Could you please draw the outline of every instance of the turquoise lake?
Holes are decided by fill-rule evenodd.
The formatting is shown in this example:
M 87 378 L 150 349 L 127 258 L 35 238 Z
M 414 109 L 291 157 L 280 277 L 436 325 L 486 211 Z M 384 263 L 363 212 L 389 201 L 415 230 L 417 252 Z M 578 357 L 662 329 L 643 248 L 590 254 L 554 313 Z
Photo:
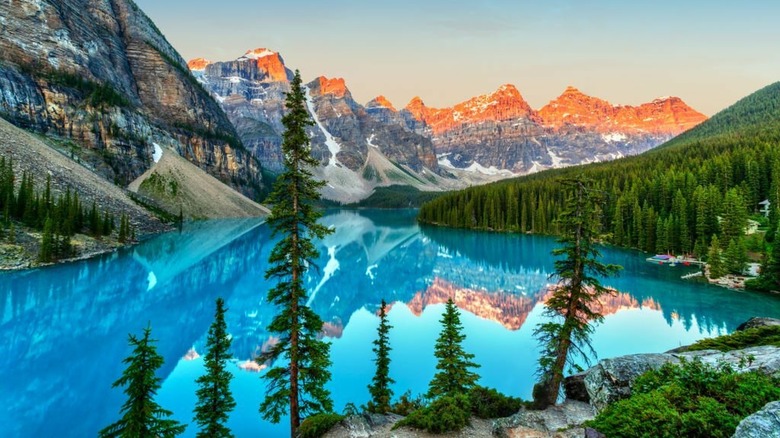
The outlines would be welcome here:
M 272 340 L 266 328 L 275 310 L 264 301 L 270 284 L 263 278 L 273 241 L 268 226 L 257 220 L 224 220 L 193 223 L 180 231 L 158 236 L 134 247 L 86 261 L 21 272 L 0 274 L 0 421 L 3 437 L 88 437 L 118 418 L 125 395 L 110 386 L 123 372 L 128 333 L 138 334 L 149 322 L 165 363 L 158 373 L 164 381 L 156 399 L 180 421 L 191 424 L 195 398 L 195 380 L 203 371 L 202 353 L 216 298 L 222 296 L 228 305 L 227 325 L 233 339 L 232 390 L 238 404 L 228 424 L 238 437 L 271 437 L 288 435 L 286 420 L 277 426 L 263 421 L 257 411 L 265 389 L 261 370 L 252 370 L 248 363 Z M 336 231 L 320 243 L 319 269 L 307 276 L 311 307 L 325 320 L 325 337 L 331 342 L 332 380 L 329 385 L 338 412 L 348 403 L 365 404 L 373 371 L 371 345 L 378 323 L 376 313 L 382 298 L 391 303 L 391 369 L 396 396 L 410 389 L 413 395 L 425 392 L 434 371 L 433 347 L 444 302 L 452 296 L 460 308 L 467 337 L 464 348 L 476 356 L 482 384 L 512 395 L 530 398 L 538 349 L 531 333 L 540 321 L 553 263 L 554 238 L 470 232 L 417 226 L 414 211 L 331 211 L 322 220 Z M 604 281 L 620 292 L 603 303 L 604 321 L 593 334 L 593 345 L 600 358 L 640 352 L 661 352 L 702 338 L 730 332 L 751 316 L 780 317 L 780 297 L 735 291 L 679 279 L 692 268 L 653 265 L 645 261 L 647 254 L 604 247 L 604 261 L 624 266 L 621 276 Z M 196 435 L 192 423 L 184 436 Z

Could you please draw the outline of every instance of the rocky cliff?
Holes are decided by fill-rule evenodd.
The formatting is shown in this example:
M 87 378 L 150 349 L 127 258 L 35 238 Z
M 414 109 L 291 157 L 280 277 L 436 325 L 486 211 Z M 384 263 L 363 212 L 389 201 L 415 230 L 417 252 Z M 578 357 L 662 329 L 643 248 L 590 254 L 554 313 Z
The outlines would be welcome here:
M 427 138 L 408 129 L 399 114 L 386 99 L 368 107 L 358 104 L 353 98 L 343 79 L 319 77 L 307 84 L 307 105 L 316 123 L 310 130 L 312 141 L 312 153 L 323 165 L 316 171 L 317 177 L 329 181 L 322 194 L 329 199 L 350 202 L 367 197 L 374 187 L 395 184 L 410 185 L 429 190 L 452 186 L 453 182 L 438 184 L 442 179 L 432 142 Z M 292 74 L 278 53 L 265 48 L 258 48 L 246 52 L 243 56 L 231 61 L 211 62 L 201 58 L 192 60 L 188 64 L 193 73 L 221 104 L 245 145 L 270 171 L 279 172 L 282 167 L 281 147 L 285 96 Z M 377 112 L 386 110 L 389 123 L 373 117 Z
M 363 105 L 356 102 L 343 79 L 320 77 L 307 84 L 310 110 L 317 123 L 311 132 L 313 154 L 322 164 L 317 176 L 330 182 L 323 195 L 337 200 L 355 200 L 367 196 L 376 185 L 405 184 L 425 189 L 458 187 L 559 167 L 613 159 L 646 151 L 707 119 L 677 98 L 663 98 L 638 106 L 619 106 L 584 94 L 572 87 L 538 111 L 532 108 L 514 85 L 505 84 L 492 93 L 472 98 L 448 108 L 431 108 L 417 96 L 399 111 L 385 96 L 379 96 Z M 280 152 L 284 99 L 291 73 L 278 53 L 264 48 L 250 50 L 234 61 L 213 62 L 200 58 L 189 61 L 189 68 L 222 105 L 243 141 L 269 170 L 281 171 Z
M 235 130 L 219 106 L 191 75 L 186 64 L 148 17 L 130 0 L 13 0 L 0 3 L 0 115 L 19 126 L 58 138 L 101 175 L 124 186 L 152 166 L 153 142 L 173 148 L 181 155 L 210 174 L 250 195 L 255 195 L 261 189 L 260 164 L 244 150 Z
M 606 101 L 585 95 L 571 86 L 559 97 L 537 111 L 532 109 L 514 86 L 508 84 L 500 87 L 496 92 L 467 100 L 450 108 L 428 108 L 419 97 L 412 99 L 402 112 L 407 128 L 431 137 L 442 166 L 455 171 L 460 170 L 503 176 L 507 170 L 514 174 L 527 174 L 546 169 L 613 159 L 643 152 L 704 121 L 706 117 L 686 105 L 681 99 L 672 97 L 658 99 L 638 107 L 613 105 Z

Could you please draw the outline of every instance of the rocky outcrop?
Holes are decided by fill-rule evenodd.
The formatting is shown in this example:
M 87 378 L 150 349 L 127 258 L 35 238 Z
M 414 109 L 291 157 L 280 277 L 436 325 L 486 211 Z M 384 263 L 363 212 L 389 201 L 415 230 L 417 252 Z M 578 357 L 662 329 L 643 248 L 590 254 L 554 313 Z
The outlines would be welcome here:
M 780 319 L 771 318 L 765 317 L 755 317 L 750 319 L 744 323 L 739 325 L 736 329 L 738 331 L 742 331 L 748 329 L 763 327 L 772 326 L 780 326 Z
M 524 409 L 508 418 L 499 419 L 494 421 L 493 430 L 493 435 L 504 438 L 580 438 L 586 436 L 586 431 L 581 425 L 586 421 L 593 419 L 596 414 L 595 409 L 587 403 L 576 401 L 567 401 L 559 405 L 553 406 L 541 411 L 528 410 Z
M 245 152 L 232 125 L 219 106 L 199 85 L 190 74 L 186 64 L 148 17 L 130 0 L 17 0 L 0 4 L 0 114 L 19 126 L 74 142 L 74 152 L 93 165 L 102 177 L 126 185 L 152 165 L 152 142 L 175 148 L 179 154 L 217 178 L 251 195 L 257 193 L 261 187 L 259 163 Z
M 630 396 L 632 387 L 637 377 L 648 371 L 658 369 L 666 363 L 679 363 L 681 359 L 690 360 L 698 357 L 703 363 L 715 366 L 722 363 L 730 365 L 739 372 L 757 371 L 774 376 L 780 376 L 780 347 L 770 346 L 760 346 L 726 352 L 710 350 L 675 353 L 653 354 L 637 354 L 602 360 L 597 365 L 578 375 L 568 377 L 564 386 L 567 399 L 577 400 L 589 403 L 599 410 L 603 409 L 608 404 Z
M 577 89 L 570 86 L 558 97 L 540 109 L 539 114 L 544 126 L 560 130 L 570 126 L 579 126 L 596 133 L 617 135 L 622 134 L 649 134 L 655 136 L 673 136 L 693 127 L 706 120 L 706 116 L 694 110 L 677 97 L 665 97 L 637 106 L 628 106 L 614 105 L 604 100 L 586 95 Z
M 742 420 L 735 431 L 733 438 L 780 438 L 780 401 L 776 401 L 767 404 L 758 412 Z

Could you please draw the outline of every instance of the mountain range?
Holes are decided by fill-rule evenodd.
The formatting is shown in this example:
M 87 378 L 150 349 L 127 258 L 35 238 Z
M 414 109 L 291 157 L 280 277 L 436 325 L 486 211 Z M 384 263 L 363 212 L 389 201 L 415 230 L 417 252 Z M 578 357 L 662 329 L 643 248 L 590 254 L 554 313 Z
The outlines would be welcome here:
M 612 159 L 644 152 L 703 122 L 707 118 L 676 97 L 665 97 L 637 106 L 620 106 L 585 94 L 570 86 L 558 97 L 537 111 L 530 107 L 514 84 L 501 85 L 494 93 L 474 97 L 449 108 L 430 108 L 417 96 L 399 111 L 385 96 L 379 96 L 363 105 L 355 101 L 343 78 L 319 77 L 306 84 L 309 107 L 317 125 L 311 129 L 313 154 L 321 161 L 320 176 L 328 180 L 325 197 L 348 202 L 366 197 L 376 186 L 403 184 L 426 190 L 454 188 L 547 169 Z M 278 171 L 281 166 L 280 152 L 284 99 L 292 73 L 279 53 L 266 48 L 257 48 L 232 61 L 213 62 L 200 57 L 187 63 L 195 76 L 221 104 L 244 143 L 269 170 Z
M 218 63 L 199 58 L 186 63 L 157 27 L 131 0 L 96 3 L 86 0 L 43 0 L 35 2 L 0 3 L 0 115 L 18 128 L 42 134 L 46 142 L 70 161 L 62 166 L 79 165 L 169 212 L 195 217 L 218 217 L 216 197 L 235 199 L 230 214 L 255 215 L 259 208 L 231 191 L 259 201 L 270 187 L 265 177 L 281 171 L 281 118 L 292 72 L 278 52 L 263 48 L 250 50 L 233 60 Z M 356 102 L 344 79 L 319 77 L 306 84 L 307 103 L 315 123 L 310 130 L 313 154 L 321 163 L 314 176 L 327 181 L 323 197 L 340 202 L 354 202 L 366 198 L 379 187 L 397 185 L 428 191 L 451 190 L 542 170 L 638 154 L 707 119 L 677 98 L 663 98 L 637 107 L 615 106 L 571 88 L 542 108 L 533 110 L 514 85 L 503 85 L 492 93 L 469 99 L 450 108 L 429 108 L 419 96 L 400 109 L 381 95 L 364 104 Z M 207 195 L 175 189 L 209 180 Z M 228 187 L 223 188 L 199 172 L 204 172 Z M 154 156 L 160 150 L 164 158 L 160 165 Z

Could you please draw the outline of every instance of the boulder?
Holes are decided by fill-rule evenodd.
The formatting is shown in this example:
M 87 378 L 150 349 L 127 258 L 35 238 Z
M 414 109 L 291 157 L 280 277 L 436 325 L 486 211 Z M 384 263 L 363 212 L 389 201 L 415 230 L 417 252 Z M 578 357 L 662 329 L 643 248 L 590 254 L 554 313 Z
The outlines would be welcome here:
M 732 438 L 780 438 L 780 400 L 766 404 L 761 410 L 754 414 L 743 419 L 738 426 Z
M 771 318 L 765 317 L 754 317 L 743 323 L 736 328 L 736 331 L 742 331 L 747 329 L 754 328 L 769 326 L 780 326 L 780 319 Z
M 580 438 L 585 436 L 585 430 L 580 426 L 583 422 L 593 419 L 597 412 L 589 404 L 578 401 L 568 400 L 561 404 L 539 411 L 524 409 L 509 417 L 495 420 L 493 424 L 493 435 L 506 438 L 535 437 L 544 438 L 548 437 L 561 438 Z
M 676 363 L 680 361 L 676 356 L 668 354 L 634 354 L 600 361 L 597 365 L 586 371 L 583 381 L 584 385 L 584 390 L 589 396 L 590 402 L 596 409 L 601 410 L 610 403 L 630 396 L 632 387 L 637 377 L 645 372 L 657 369 L 669 362 Z M 583 388 L 576 388 L 576 382 L 570 382 L 571 392 L 582 394 Z
M 608 404 L 630 396 L 632 387 L 637 377 L 645 372 L 657 369 L 667 363 L 679 363 L 681 359 L 690 360 L 698 358 L 704 363 L 714 366 L 727 363 L 740 372 L 757 371 L 780 378 L 780 347 L 770 346 L 759 346 L 727 352 L 712 350 L 657 354 L 637 354 L 602 360 L 598 364 L 584 372 L 567 378 L 564 383 L 567 398 L 572 400 L 587 401 L 599 411 Z
M 328 432 L 325 436 L 329 437 L 350 438 L 365 438 L 380 435 L 383 429 L 389 429 L 390 425 L 398 421 L 403 417 L 393 414 L 383 415 L 366 413 L 358 415 L 350 415 Z

